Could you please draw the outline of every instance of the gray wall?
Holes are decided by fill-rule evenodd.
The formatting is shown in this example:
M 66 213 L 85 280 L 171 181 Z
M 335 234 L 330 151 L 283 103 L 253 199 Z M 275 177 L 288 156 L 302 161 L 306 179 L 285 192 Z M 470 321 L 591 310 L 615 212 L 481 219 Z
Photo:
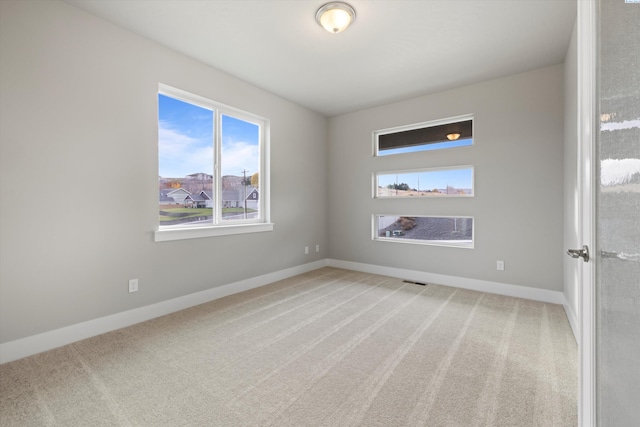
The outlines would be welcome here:
M 640 84 L 640 4 L 626 4 L 622 1 L 603 0 L 599 3 L 598 102 L 602 119 L 597 136 L 597 147 L 600 184 L 596 197 L 597 215 L 596 302 L 598 315 L 596 325 L 597 416 L 599 427 L 636 426 L 640 425 L 640 298 L 640 169 L 638 165 L 640 159 Z M 616 165 L 616 161 L 635 162 L 635 168 Z M 608 178 L 612 176 L 625 177 L 627 172 L 626 178 L 614 182 Z
M 0 2 L 1 93 L 0 136 L 0 343 L 9 341 L 328 257 L 326 231 L 327 119 L 63 3 L 56 1 L 4 1 Z M 275 232 L 157 243 L 151 240 L 157 221 L 157 87 L 159 81 L 271 119 L 272 211 Z M 129 278 L 140 278 L 140 292 L 131 295 L 126 291 Z M 321 244 L 321 252 L 303 255 L 303 246 Z
M 318 260 L 330 258 L 562 291 L 563 245 L 563 66 L 559 65 L 368 110 L 327 119 L 59 1 L 1 1 L 0 111 L 0 343 L 9 341 Z M 157 222 L 157 129 L 156 94 L 159 81 L 271 119 L 272 204 L 275 232 L 156 243 L 151 236 Z M 420 203 L 400 202 L 398 210 L 404 213 L 475 216 L 476 223 L 476 249 L 403 245 L 370 241 L 371 214 L 393 212 L 391 200 L 371 200 L 372 171 L 473 163 L 476 169 L 476 197 Z M 475 146 L 401 158 L 373 158 L 371 134 L 374 130 L 469 113 L 475 114 Z M 140 292 L 131 295 L 126 291 L 129 278 L 140 278 Z M 322 252 L 303 255 L 303 247 L 320 244 Z M 506 271 L 496 272 L 495 260 L 506 260 Z
M 563 287 L 563 67 L 558 65 L 499 79 L 332 118 L 329 123 L 329 224 L 330 257 L 337 259 L 560 291 Z M 375 171 L 421 168 L 472 163 L 475 167 L 475 197 L 442 200 L 372 200 L 371 175 Z M 371 217 L 374 213 L 396 213 L 421 215 L 470 215 L 475 217 L 475 249 L 468 249 L 371 241 Z M 475 146 L 400 156 L 372 157 L 372 131 L 470 113 L 475 114 Z M 496 271 L 497 259 L 505 261 L 506 271 Z
M 582 247 L 581 235 L 577 218 L 581 208 L 579 204 L 578 167 L 578 96 L 577 92 L 578 86 L 577 75 L 578 71 L 577 56 L 577 25 L 574 25 L 570 43 L 565 59 L 564 68 L 564 245 L 565 249 Z M 576 317 L 578 313 L 578 287 L 581 280 L 580 276 L 581 262 L 564 255 L 564 293 L 566 302 Z

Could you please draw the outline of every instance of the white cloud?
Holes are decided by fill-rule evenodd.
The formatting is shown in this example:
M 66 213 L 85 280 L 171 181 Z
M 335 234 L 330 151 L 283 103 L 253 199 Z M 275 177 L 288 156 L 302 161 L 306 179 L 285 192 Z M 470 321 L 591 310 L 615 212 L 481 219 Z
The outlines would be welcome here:
M 253 174 L 259 170 L 259 149 L 257 145 L 248 143 L 246 142 L 238 141 L 224 144 L 222 148 L 222 175 L 234 175 L 238 176 L 242 175 L 242 171 L 246 170 L 249 174 Z
M 213 149 L 211 141 L 202 141 L 198 139 L 190 137 L 168 127 L 166 123 L 159 122 L 159 132 L 160 176 L 167 177 L 183 177 L 192 173 L 203 172 L 212 174 L 213 168 Z
M 193 173 L 202 172 L 213 174 L 213 150 L 212 141 L 204 141 L 189 136 L 170 128 L 166 123 L 160 122 L 159 129 L 160 177 L 183 177 Z M 232 175 L 241 176 L 244 169 L 249 174 L 253 174 L 259 170 L 259 145 L 241 141 L 223 143 L 222 152 L 222 175 Z

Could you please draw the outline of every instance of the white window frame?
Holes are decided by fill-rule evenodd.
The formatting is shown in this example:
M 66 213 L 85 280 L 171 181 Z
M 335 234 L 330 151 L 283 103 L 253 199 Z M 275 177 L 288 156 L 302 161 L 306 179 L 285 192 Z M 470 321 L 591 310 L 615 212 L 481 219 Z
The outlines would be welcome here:
M 373 214 L 371 224 L 372 240 L 385 242 L 411 244 L 416 245 L 438 246 L 453 247 L 467 249 L 473 249 L 475 244 L 475 238 L 476 222 L 474 216 L 450 215 L 435 215 L 413 214 L 397 214 Z M 471 244 L 467 240 L 458 242 L 454 240 L 428 240 L 408 239 L 380 236 L 378 236 L 378 216 L 393 217 L 418 217 L 441 218 L 454 218 L 471 219 L 473 223 Z
M 214 111 L 214 138 L 212 142 L 214 149 L 213 182 L 215 199 L 213 224 L 204 226 L 191 226 L 187 225 L 163 226 L 157 225 L 154 235 L 155 242 L 231 235 L 273 231 L 274 225 L 270 219 L 270 172 L 269 168 L 270 123 L 268 119 L 219 103 L 198 95 L 163 84 L 159 84 L 157 93 L 188 103 Z M 221 130 L 222 114 L 258 125 L 260 129 L 259 141 L 260 183 L 260 195 L 258 200 L 260 217 L 255 219 L 221 220 L 222 204 L 221 170 L 220 165 L 222 144 L 221 139 Z
M 475 193 L 475 175 L 474 166 L 470 165 L 457 165 L 455 166 L 449 166 L 403 170 L 398 170 L 375 172 L 373 174 L 373 190 L 372 197 L 375 199 L 411 199 L 428 200 L 432 198 L 452 198 L 461 197 L 465 198 L 470 197 L 474 197 Z M 471 194 L 454 194 L 450 195 L 438 193 L 439 194 L 431 194 L 427 196 L 378 196 L 378 179 L 379 175 L 407 174 L 411 173 L 434 172 L 441 171 L 464 170 L 467 169 L 471 169 Z

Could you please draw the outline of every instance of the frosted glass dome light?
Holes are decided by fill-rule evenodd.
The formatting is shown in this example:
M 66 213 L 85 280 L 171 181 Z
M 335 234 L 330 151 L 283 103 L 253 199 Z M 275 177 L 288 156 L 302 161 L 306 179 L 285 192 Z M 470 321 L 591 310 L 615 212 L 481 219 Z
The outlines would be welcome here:
M 335 34 L 344 31 L 355 19 L 356 14 L 352 6 L 342 2 L 331 2 L 320 7 L 316 13 L 316 21 L 324 28 L 328 31 Z

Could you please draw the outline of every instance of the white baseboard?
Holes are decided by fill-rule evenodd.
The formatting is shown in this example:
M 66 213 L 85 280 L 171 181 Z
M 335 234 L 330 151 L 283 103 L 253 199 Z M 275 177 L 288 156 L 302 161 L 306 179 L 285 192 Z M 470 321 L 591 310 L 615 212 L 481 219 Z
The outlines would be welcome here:
M 229 284 L 150 305 L 72 325 L 51 331 L 0 344 L 0 364 L 5 363 L 108 332 L 125 327 L 230 295 L 258 287 L 326 266 L 327 259 L 286 269 Z
M 577 317 L 575 312 L 571 306 L 565 298 L 563 304 L 564 309 L 570 325 L 575 340 L 578 345 L 580 345 L 580 335 L 578 325 Z
M 51 331 L 0 344 L 0 364 L 5 363 L 108 332 L 165 315 L 230 295 L 258 287 L 327 266 L 419 281 L 439 284 L 473 290 L 563 305 L 575 336 L 577 323 L 575 313 L 566 303 L 563 293 L 541 289 L 425 272 L 331 259 L 325 259 L 248 279 L 150 305 L 72 325 Z
M 482 280 L 437 274 L 419 271 L 382 266 L 346 261 L 331 259 L 327 259 L 328 266 L 406 279 L 416 281 L 438 284 L 472 290 L 539 301 L 556 304 L 563 304 L 565 300 L 563 292 L 507 284 Z

